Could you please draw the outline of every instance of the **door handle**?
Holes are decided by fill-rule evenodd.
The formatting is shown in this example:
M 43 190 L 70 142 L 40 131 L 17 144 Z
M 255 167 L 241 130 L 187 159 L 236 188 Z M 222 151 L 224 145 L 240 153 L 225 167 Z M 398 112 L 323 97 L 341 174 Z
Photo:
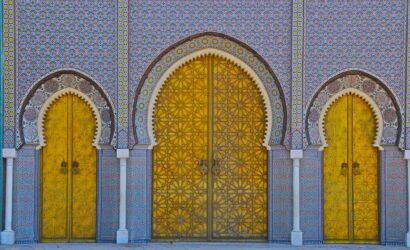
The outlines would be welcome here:
M 67 162 L 63 160 L 60 165 L 60 172 L 63 174 L 67 174 L 68 170 L 67 172 Z
M 220 168 L 220 164 L 219 160 L 215 159 L 213 161 L 212 173 L 216 175 L 219 174 L 221 169 Z
M 346 176 L 347 175 L 348 165 L 348 164 L 344 162 L 344 163 L 341 164 L 341 175 Z
M 206 175 L 208 172 L 208 165 L 207 160 L 200 160 L 199 162 L 200 168 L 200 172 L 204 175 Z
M 353 174 L 355 175 L 359 175 L 361 174 L 360 165 L 358 162 L 354 162 L 353 165 Z
M 74 174 L 78 174 L 80 170 L 79 169 L 79 163 L 77 161 L 73 161 L 72 164 L 72 173 Z

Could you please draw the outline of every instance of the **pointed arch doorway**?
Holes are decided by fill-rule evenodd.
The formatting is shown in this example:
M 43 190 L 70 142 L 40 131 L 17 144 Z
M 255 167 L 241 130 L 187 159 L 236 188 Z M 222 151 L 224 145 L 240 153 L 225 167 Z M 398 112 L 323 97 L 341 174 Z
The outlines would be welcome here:
M 323 167 L 324 237 L 325 243 L 378 243 L 379 239 L 379 184 L 378 161 L 378 148 L 374 145 L 377 129 L 377 122 L 373 111 L 369 104 L 361 97 L 353 93 L 348 93 L 334 100 L 326 114 L 324 126 L 327 144 L 324 150 L 323 159 Z
M 259 89 L 246 72 L 232 62 L 217 56 L 207 55 L 191 60 L 180 67 L 166 80 L 159 93 L 153 114 L 154 129 L 157 143 L 153 150 L 153 180 L 152 235 L 154 240 L 267 240 L 267 151 L 263 145 L 266 129 L 266 117 L 264 103 Z
M 96 128 L 96 120 L 92 108 L 80 97 L 72 93 L 67 93 L 62 95 L 52 103 L 46 112 L 44 123 L 44 132 L 46 144 L 41 150 L 40 189 L 40 238 L 42 242 L 82 242 L 95 241 L 96 233 L 96 174 L 97 152 L 93 144 Z

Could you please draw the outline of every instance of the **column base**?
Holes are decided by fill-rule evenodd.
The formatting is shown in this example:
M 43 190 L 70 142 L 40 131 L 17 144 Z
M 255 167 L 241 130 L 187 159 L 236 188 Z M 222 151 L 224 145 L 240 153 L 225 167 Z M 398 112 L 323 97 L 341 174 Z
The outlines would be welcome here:
M 406 247 L 410 247 L 410 231 L 406 233 Z
M 11 245 L 15 243 L 15 232 L 12 230 L 5 230 L 1 232 L 1 243 L 7 245 Z
M 291 245 L 298 246 L 302 246 L 303 244 L 303 232 L 301 231 L 292 231 L 291 234 Z
M 124 229 L 126 230 L 119 230 L 117 231 L 116 242 L 118 244 L 128 244 L 128 230 Z

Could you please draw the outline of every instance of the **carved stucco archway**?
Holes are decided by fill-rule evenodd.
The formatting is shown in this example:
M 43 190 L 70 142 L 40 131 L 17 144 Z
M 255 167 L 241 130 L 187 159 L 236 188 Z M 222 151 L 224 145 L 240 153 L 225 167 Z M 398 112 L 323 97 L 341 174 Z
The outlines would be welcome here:
M 357 95 L 366 101 L 371 107 L 375 115 L 378 127 L 377 136 L 375 139 L 374 145 L 380 148 L 384 145 L 397 145 L 403 148 L 402 125 L 402 119 L 403 115 L 392 92 L 380 81 L 376 78 L 366 73 L 365 72 L 346 72 L 333 77 L 322 86 L 313 98 L 307 110 L 306 127 L 307 144 L 312 145 L 326 146 L 326 139 L 324 131 L 324 120 L 327 110 L 333 102 L 342 96 L 349 93 Z
M 71 93 L 77 95 L 87 103 L 92 109 L 97 120 L 97 127 L 96 136 L 94 139 L 94 144 L 97 148 L 100 145 L 115 145 L 115 130 L 114 114 L 111 103 L 102 88 L 94 81 L 85 75 L 74 70 L 61 70 L 48 75 L 36 83 L 26 96 L 25 100 L 18 109 L 19 126 L 16 137 L 17 147 L 20 147 L 25 144 L 37 145 L 37 149 L 44 145 L 44 141 L 42 127 L 44 117 L 49 106 L 59 97 L 65 94 Z
M 185 39 L 170 47 L 155 60 L 146 71 L 136 92 L 133 116 L 134 125 L 133 130 L 137 144 L 144 144 L 150 147 L 154 146 L 155 142 L 155 138 L 153 133 L 152 116 L 156 97 L 162 85 L 171 74 L 179 67 L 185 63 L 200 56 L 207 55 L 216 55 L 235 63 L 249 74 L 261 91 L 265 104 L 267 116 L 267 128 L 265 146 L 279 144 L 283 143 L 286 126 L 286 108 L 282 90 L 278 81 L 266 61 L 248 46 L 235 39 L 219 33 L 203 33 Z

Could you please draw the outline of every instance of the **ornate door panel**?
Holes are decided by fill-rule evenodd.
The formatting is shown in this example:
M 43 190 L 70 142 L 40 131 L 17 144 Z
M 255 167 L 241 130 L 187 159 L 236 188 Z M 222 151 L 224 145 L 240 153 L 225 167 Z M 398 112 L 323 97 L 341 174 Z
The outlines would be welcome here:
M 352 95 L 342 97 L 334 103 L 327 114 L 325 122 L 325 129 L 328 145 L 324 151 L 324 166 L 323 170 L 324 176 L 323 184 L 324 192 L 324 237 L 326 242 L 333 243 L 372 243 L 378 240 L 378 151 L 373 145 L 376 130 L 375 125 L 375 119 L 369 105 L 359 97 Z
M 153 170 L 153 238 L 206 238 L 207 234 L 207 180 L 206 169 L 201 172 L 200 161 L 204 160 L 202 164 L 206 167 L 208 136 L 208 89 L 207 85 L 208 73 L 208 58 L 199 58 L 178 69 L 165 83 L 157 100 L 154 118 L 154 122 L 157 144 L 154 149 L 153 156 L 154 165 Z
M 45 124 L 45 133 L 46 145 L 42 150 L 41 183 L 41 240 L 45 242 L 56 241 L 62 242 L 77 241 L 90 241 L 95 240 L 96 221 L 96 151 L 92 144 L 95 131 L 95 119 L 91 110 L 79 97 L 72 95 L 63 95 L 52 105 L 47 113 Z
M 249 239 L 267 239 L 267 197 L 266 149 L 262 147 L 265 129 L 265 117 L 262 99 L 258 89 L 244 71 L 226 60 L 211 56 L 206 56 L 192 61 L 179 68 L 164 84 L 158 97 L 154 114 L 154 125 L 157 142 L 153 155 L 153 239 L 197 239 L 202 240 L 242 238 Z
M 68 96 L 62 96 L 58 101 L 53 104 L 48 111 L 44 127 L 45 131 L 46 146 L 42 148 L 41 191 L 42 191 L 41 202 L 42 209 L 40 218 L 41 222 L 41 237 L 43 241 L 66 241 L 68 234 L 68 207 L 67 203 L 68 197 L 68 181 L 66 171 L 68 131 L 68 114 L 67 110 L 68 102 Z
M 349 209 L 348 206 L 348 187 L 347 183 L 348 179 L 348 168 L 347 164 L 348 153 L 347 138 L 348 134 L 347 113 L 347 105 L 348 97 L 344 96 L 333 104 L 326 117 L 326 135 L 328 146 L 324 151 L 324 178 L 323 182 L 324 196 L 324 235 L 326 240 L 332 240 L 345 239 L 349 237 L 348 228 L 349 227 L 348 220 Z
M 365 101 L 357 97 L 353 99 L 353 137 L 352 145 L 353 159 L 352 172 L 353 184 L 353 215 L 354 219 L 353 232 L 353 236 L 355 240 L 370 242 L 377 242 L 379 237 L 378 232 L 379 225 L 378 218 L 379 213 L 378 206 L 378 149 L 373 146 L 376 130 L 376 122 L 372 111 Z
M 267 239 L 267 157 L 266 148 L 262 147 L 265 130 L 265 117 L 263 101 L 257 86 L 245 72 L 235 65 L 227 60 L 215 57 L 213 63 L 213 145 L 212 150 L 214 162 L 212 179 L 213 199 L 213 224 L 212 237 L 226 239 L 234 238 L 257 239 Z
M 76 96 L 72 96 L 73 105 L 72 106 L 72 158 L 71 168 L 72 178 L 72 239 L 79 240 L 94 240 L 96 236 L 96 168 L 97 164 L 96 159 L 97 154 L 96 149 L 92 144 L 95 135 L 96 123 L 91 108 L 82 100 Z

